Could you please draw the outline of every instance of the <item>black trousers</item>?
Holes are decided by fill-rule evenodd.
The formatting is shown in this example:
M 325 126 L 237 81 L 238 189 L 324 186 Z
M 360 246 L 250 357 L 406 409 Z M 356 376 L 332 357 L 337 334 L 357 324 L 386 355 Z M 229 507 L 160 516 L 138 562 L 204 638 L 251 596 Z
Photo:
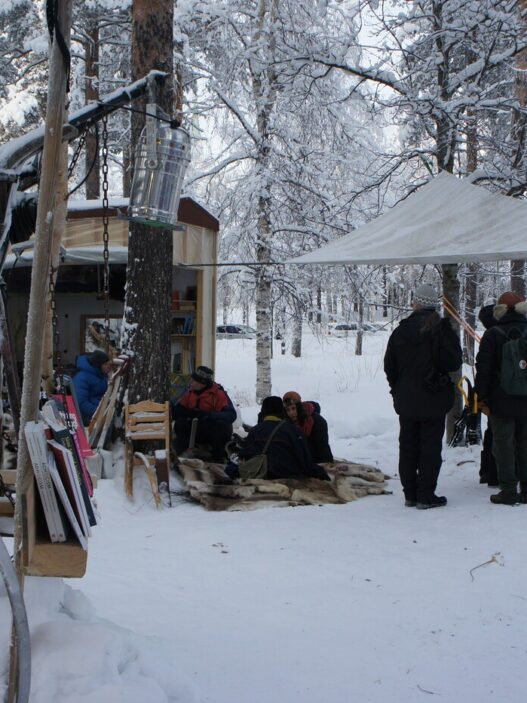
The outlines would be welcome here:
M 428 502 L 435 493 L 442 460 L 441 452 L 442 448 L 442 441 L 445 429 L 445 417 L 428 419 L 419 419 L 400 416 L 399 455 L 399 474 L 405 496 L 408 500 Z
M 480 474 L 480 483 L 488 483 L 489 486 L 498 486 L 498 480 L 496 463 L 492 451 L 493 438 L 492 437 L 492 431 L 489 423 L 483 437 L 483 447 L 481 453 Z
M 211 446 L 211 453 L 214 460 L 222 461 L 225 456 L 225 446 L 231 438 L 233 429 L 231 423 L 224 422 L 220 420 L 205 420 L 199 419 L 196 436 L 196 444 L 206 444 Z M 192 418 L 181 418 L 174 421 L 174 429 L 176 452 L 178 455 L 188 449 L 192 423 Z

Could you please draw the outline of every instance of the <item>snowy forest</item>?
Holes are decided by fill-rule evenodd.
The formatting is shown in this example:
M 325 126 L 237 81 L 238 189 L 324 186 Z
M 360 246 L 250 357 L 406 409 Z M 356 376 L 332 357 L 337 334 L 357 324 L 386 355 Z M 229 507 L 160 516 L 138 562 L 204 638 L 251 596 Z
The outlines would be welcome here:
M 184 0 L 153 3 L 169 11 L 173 21 L 174 106 L 193 141 L 193 156 L 184 189 L 218 216 L 221 224 L 220 266 L 218 270 L 218 311 L 224 324 L 235 316 L 257 324 L 258 398 L 269 393 L 271 336 L 283 337 L 293 356 L 301 355 L 302 320 L 321 330 L 330 321 L 364 323 L 381 317 L 394 319 L 409 303 L 407 290 L 419 279 L 440 284 L 471 325 L 476 308 L 505 286 L 524 293 L 525 270 L 523 261 L 439 266 L 289 266 L 281 262 L 330 242 L 378 216 L 442 170 L 465 176 L 487 188 L 517 198 L 524 197 L 526 185 L 525 128 L 527 45 L 525 0 Z M 43 123 L 47 90 L 49 38 L 44 0 L 3 0 L 0 7 L 0 144 Z M 68 110 L 72 111 L 130 82 L 132 71 L 132 14 L 151 4 L 145 1 L 88 0 L 73 4 Z M 109 117 L 110 195 L 129 195 L 131 170 L 132 112 L 120 109 Z M 84 136 L 82 155 L 72 166 L 71 197 L 101 198 L 97 134 L 92 130 Z M 358 333 L 355 353 L 362 354 L 362 335 Z M 467 358 L 473 353 L 468 339 Z

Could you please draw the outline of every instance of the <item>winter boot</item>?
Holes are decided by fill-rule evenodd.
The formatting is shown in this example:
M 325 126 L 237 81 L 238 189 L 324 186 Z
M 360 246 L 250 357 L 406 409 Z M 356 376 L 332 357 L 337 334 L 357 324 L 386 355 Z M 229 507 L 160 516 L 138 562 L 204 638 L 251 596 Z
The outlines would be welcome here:
M 493 504 L 510 505 L 514 505 L 518 503 L 520 498 L 517 493 L 515 489 L 503 489 L 498 493 L 490 496 L 490 500 Z
M 447 504 L 447 498 L 443 496 L 436 496 L 435 494 L 429 499 L 417 501 L 416 507 L 421 510 L 442 507 Z
M 413 499 L 406 498 L 405 501 L 405 507 L 416 507 L 416 500 L 411 500 Z

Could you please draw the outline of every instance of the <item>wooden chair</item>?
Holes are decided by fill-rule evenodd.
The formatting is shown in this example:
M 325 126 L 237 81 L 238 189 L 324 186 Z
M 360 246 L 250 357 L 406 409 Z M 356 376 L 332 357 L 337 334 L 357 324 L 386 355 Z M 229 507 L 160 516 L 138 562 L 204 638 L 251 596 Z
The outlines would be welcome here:
M 149 457 L 140 451 L 141 444 L 147 442 L 162 442 L 166 455 L 166 470 L 167 484 L 170 471 L 171 434 L 170 409 L 169 402 L 158 403 L 148 400 L 125 406 L 125 491 L 128 496 L 133 497 L 133 472 L 136 467 L 144 468 L 150 483 L 157 507 L 161 504 L 154 457 Z

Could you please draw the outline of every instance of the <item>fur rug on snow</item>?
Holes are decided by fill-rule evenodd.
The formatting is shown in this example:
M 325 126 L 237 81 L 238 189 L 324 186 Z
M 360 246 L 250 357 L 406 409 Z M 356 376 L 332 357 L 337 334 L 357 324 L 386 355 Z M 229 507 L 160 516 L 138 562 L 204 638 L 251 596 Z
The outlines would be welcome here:
M 390 478 L 377 468 L 363 464 L 339 461 L 322 465 L 331 477 L 330 483 L 312 477 L 301 480 L 292 479 L 266 480 L 259 479 L 231 482 L 224 472 L 224 466 L 220 464 L 206 463 L 199 459 L 180 459 L 177 469 L 181 475 L 184 487 L 192 498 L 200 503 L 208 510 L 246 511 L 265 507 L 278 507 L 308 505 L 341 504 L 353 501 L 363 496 L 392 493 L 385 488 L 385 481 Z

